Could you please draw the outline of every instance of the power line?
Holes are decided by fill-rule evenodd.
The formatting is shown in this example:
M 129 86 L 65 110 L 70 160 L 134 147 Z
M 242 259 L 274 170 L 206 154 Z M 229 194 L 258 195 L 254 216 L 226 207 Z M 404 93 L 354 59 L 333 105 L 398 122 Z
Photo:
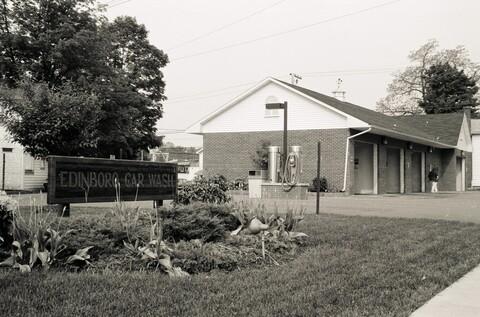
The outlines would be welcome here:
M 280 0 L 268 6 L 253 12 L 250 14 L 240 18 L 232 22 L 219 27 L 198 36 L 185 41 L 171 47 L 171 48 L 167 49 L 167 51 L 169 51 L 182 47 L 186 45 L 197 41 L 201 39 L 223 30 L 234 25 L 238 24 L 251 18 L 267 10 L 279 5 L 280 4 L 286 1 L 287 0 Z
M 171 101 L 176 101 L 188 98 L 205 95 L 206 94 L 216 93 L 218 92 L 246 86 L 251 85 L 257 82 L 258 81 L 253 81 L 247 83 L 239 84 L 226 87 L 214 90 L 207 91 L 195 93 L 188 95 L 186 95 L 170 99 L 168 100 Z
M 173 104 L 187 102 L 194 100 L 198 100 L 207 99 L 214 97 L 220 96 L 232 93 L 237 91 L 241 91 L 243 89 L 238 89 L 234 91 L 225 92 L 214 94 L 204 96 L 200 96 L 192 98 L 186 98 L 181 100 L 177 100 L 167 103 L 169 104 Z
M 107 3 L 107 8 L 111 8 L 127 3 L 131 1 L 133 0 L 124 0 L 124 1 L 112 4 L 109 3 L 111 3 L 116 0 L 112 0 L 114 1 L 109 1 L 111 2 Z
M 167 104 L 173 104 L 187 102 L 193 100 L 206 99 L 223 95 L 235 92 L 241 90 L 233 88 L 239 88 L 257 83 L 259 81 L 251 81 L 253 82 L 244 83 L 225 87 L 214 90 L 200 92 L 168 99 Z M 400 67 L 378 68 L 367 69 L 335 70 L 326 71 L 306 72 L 299 72 L 303 77 L 307 77 L 338 76 L 361 75 L 382 74 L 390 72 L 398 69 L 404 66 L 398 66 Z M 277 77 L 287 77 L 285 76 L 274 76 Z M 234 89 L 234 91 L 230 90 Z
M 399 66 L 397 67 L 373 68 L 371 69 L 354 69 L 322 71 L 309 72 L 305 72 L 301 73 L 303 77 L 304 76 L 326 75 L 331 74 L 364 74 L 377 73 L 381 73 L 393 71 L 405 66 Z
M 172 61 L 176 61 L 194 57 L 200 56 L 227 49 L 245 45 L 275 37 L 281 36 L 287 34 L 300 31 L 309 28 L 322 24 L 334 21 L 363 13 L 402 1 L 403 0 L 393 0 L 363 9 L 323 20 L 291 29 L 284 31 L 271 34 L 244 41 L 231 44 L 221 47 L 216 48 L 187 55 L 172 59 Z

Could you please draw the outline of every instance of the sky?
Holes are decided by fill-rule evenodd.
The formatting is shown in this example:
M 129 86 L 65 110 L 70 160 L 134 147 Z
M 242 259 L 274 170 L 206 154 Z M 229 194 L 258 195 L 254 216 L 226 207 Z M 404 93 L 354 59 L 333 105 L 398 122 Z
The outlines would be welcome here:
M 303 76 L 298 85 L 329 95 L 336 89 L 338 77 L 342 79 L 342 90 L 346 91 L 346 101 L 374 109 L 377 101 L 386 95 L 386 88 L 393 78 L 392 74 L 401 70 L 408 65 L 408 54 L 431 39 L 438 39 L 441 49 L 463 45 L 469 51 L 471 60 L 480 63 L 480 42 L 478 38 L 480 1 L 474 0 L 241 0 L 98 0 L 109 5 L 105 14 L 111 19 L 124 15 L 132 16 L 149 29 L 149 41 L 168 55 L 171 62 L 162 70 L 165 76 L 167 101 L 164 102 L 164 117 L 157 123 L 158 133 L 166 136 L 165 140 L 184 146 L 202 146 L 202 137 L 180 132 L 269 76 L 288 81 L 290 72 Z

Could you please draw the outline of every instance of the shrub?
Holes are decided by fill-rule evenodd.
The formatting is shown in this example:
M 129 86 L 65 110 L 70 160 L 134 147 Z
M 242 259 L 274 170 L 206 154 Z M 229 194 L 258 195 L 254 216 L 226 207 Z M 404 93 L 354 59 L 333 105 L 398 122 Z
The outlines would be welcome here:
M 239 224 L 228 205 L 213 205 L 197 203 L 190 205 L 178 205 L 170 209 L 161 209 L 161 215 L 163 220 L 164 238 L 167 240 L 171 240 L 175 241 L 199 239 L 205 242 L 216 241 L 221 240 L 225 235 L 226 231 L 230 231 L 238 227 Z
M 259 146 L 257 148 L 255 154 L 251 157 L 254 164 L 257 168 L 262 169 L 268 169 L 268 148 L 271 144 L 271 142 L 269 141 L 263 140 Z
M 192 240 L 190 241 L 183 241 L 176 243 L 173 251 L 174 259 L 173 263 L 189 273 L 192 274 L 207 272 L 217 269 L 228 271 L 232 271 L 238 268 L 239 257 L 232 248 L 227 248 L 223 243 L 204 243 L 199 240 Z
M 245 178 L 238 178 L 236 179 L 228 182 L 228 189 L 231 190 L 248 190 L 248 180 Z
M 210 177 L 200 176 L 196 177 L 193 182 L 184 184 L 179 186 L 177 195 L 174 202 L 177 204 L 181 204 L 186 205 L 194 202 L 217 203 L 224 203 L 230 201 L 231 197 L 227 194 L 228 188 L 228 184 L 226 178 L 221 175 L 208 176 Z
M 321 177 L 319 180 L 316 176 L 312 181 L 312 185 L 309 187 L 309 191 L 314 192 L 316 192 L 318 187 L 320 187 L 320 192 L 327 192 L 328 190 L 328 183 L 326 178 L 325 177 Z
M 6 246 L 10 246 L 13 241 L 13 236 L 14 214 L 15 210 L 17 209 L 17 205 L 16 201 L 12 199 L 7 196 L 0 196 L 0 246 L 2 245 Z

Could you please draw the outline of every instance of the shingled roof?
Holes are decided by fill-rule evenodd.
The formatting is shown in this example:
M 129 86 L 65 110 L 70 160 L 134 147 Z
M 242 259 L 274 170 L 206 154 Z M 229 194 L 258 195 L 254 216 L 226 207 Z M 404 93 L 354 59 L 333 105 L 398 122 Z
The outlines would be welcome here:
M 315 91 L 275 79 L 283 84 L 330 106 L 338 110 L 365 122 L 378 130 L 383 130 L 411 137 L 422 139 L 433 145 L 438 145 L 441 147 L 456 147 L 463 119 L 463 113 L 459 113 L 442 115 L 430 115 L 406 116 L 402 117 L 394 116 L 388 116 L 375 111 L 322 94 Z
M 408 123 L 411 125 L 415 125 L 418 129 L 422 129 L 426 133 L 435 136 L 439 142 L 455 145 L 457 144 L 460 132 L 462 127 L 464 115 L 463 112 L 461 113 L 434 114 L 426 115 L 404 116 L 395 118 L 399 121 Z

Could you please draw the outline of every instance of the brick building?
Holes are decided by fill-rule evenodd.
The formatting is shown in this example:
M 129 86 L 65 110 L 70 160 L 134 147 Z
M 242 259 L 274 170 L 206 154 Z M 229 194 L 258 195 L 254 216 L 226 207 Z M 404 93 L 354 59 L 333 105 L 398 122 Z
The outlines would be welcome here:
M 331 190 L 362 194 L 423 192 L 429 189 L 427 176 L 430 169 L 436 167 L 439 171 L 439 191 L 462 191 L 471 186 L 472 172 L 472 148 L 469 113 L 463 113 L 401 117 L 392 117 L 297 86 L 269 77 L 188 129 L 187 132 L 203 135 L 204 149 L 204 171 L 222 174 L 230 179 L 247 176 L 249 170 L 256 169 L 251 157 L 264 140 L 274 145 L 282 146 L 283 110 L 266 110 L 265 103 L 288 101 L 288 144 L 302 146 L 303 182 L 311 182 L 316 175 L 317 141 L 322 143 L 322 155 L 321 175 L 326 177 Z

